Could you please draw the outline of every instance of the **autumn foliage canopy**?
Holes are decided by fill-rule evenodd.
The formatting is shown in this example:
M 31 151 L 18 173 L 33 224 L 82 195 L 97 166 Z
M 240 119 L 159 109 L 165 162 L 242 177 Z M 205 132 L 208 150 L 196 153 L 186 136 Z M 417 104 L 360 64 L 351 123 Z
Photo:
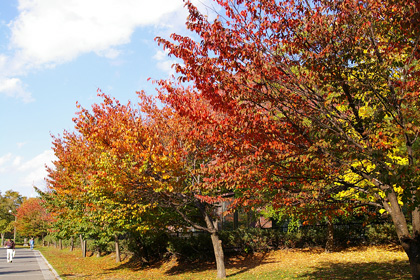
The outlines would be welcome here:
M 211 204 L 223 200 L 227 193 L 234 194 L 233 206 L 271 205 L 275 208 L 308 209 L 320 217 L 328 210 L 337 211 L 340 207 L 351 208 L 370 204 L 391 216 L 398 235 L 412 263 L 413 275 L 420 274 L 420 265 L 410 255 L 413 240 L 417 240 L 420 230 L 419 193 L 419 149 L 418 136 L 420 132 L 419 75 L 420 4 L 416 1 L 345 0 L 335 1 L 215 0 L 222 13 L 212 21 L 198 11 L 190 1 L 184 1 L 189 13 L 187 28 L 195 34 L 189 37 L 173 34 L 170 39 L 158 38 L 156 42 L 181 62 L 174 65 L 177 75 L 171 79 L 156 81 L 161 108 L 143 93 L 139 93 L 141 114 L 104 96 L 104 104 L 93 106 L 93 115 L 83 108 L 75 119 L 77 134 L 65 133 L 64 137 L 55 139 L 55 150 L 60 160 L 51 174 L 51 184 L 58 194 L 79 189 L 82 196 L 95 196 L 92 210 L 103 211 L 106 221 L 112 221 L 116 210 L 124 223 L 142 224 L 150 213 L 163 214 L 158 205 L 178 209 L 186 197 Z M 412 222 L 413 232 L 408 231 L 407 220 Z

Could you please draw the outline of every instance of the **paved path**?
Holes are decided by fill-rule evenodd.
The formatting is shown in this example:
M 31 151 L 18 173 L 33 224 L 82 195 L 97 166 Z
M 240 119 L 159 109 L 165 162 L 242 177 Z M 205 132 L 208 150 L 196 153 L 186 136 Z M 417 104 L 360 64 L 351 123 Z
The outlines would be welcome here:
M 51 270 L 49 265 L 40 253 L 36 250 L 24 249 L 20 248 L 16 249 L 16 254 L 14 259 L 12 263 L 7 263 L 6 258 L 6 249 L 0 247 L 0 280 L 51 280 L 60 279 L 55 272 Z

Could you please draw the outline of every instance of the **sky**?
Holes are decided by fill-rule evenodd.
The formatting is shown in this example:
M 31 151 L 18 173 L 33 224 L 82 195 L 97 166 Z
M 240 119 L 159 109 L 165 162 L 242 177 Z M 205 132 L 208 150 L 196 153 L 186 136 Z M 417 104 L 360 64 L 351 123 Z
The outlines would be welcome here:
M 92 104 L 102 102 L 97 95 L 97 89 L 125 103 L 129 100 L 136 103 L 136 91 L 144 90 L 151 95 L 155 93 L 154 86 L 148 79 L 165 79 L 174 73 L 171 66 L 175 61 L 164 52 L 153 39 L 157 36 L 168 38 L 171 33 L 187 35 L 185 24 L 187 13 L 182 0 L 0 0 L 0 193 L 10 190 L 16 191 L 27 197 L 37 196 L 33 186 L 45 190 L 46 165 L 52 166 L 51 162 L 55 159 L 52 149 L 52 140 L 51 135 L 58 136 L 65 130 L 74 131 L 72 119 L 75 115 L 77 101 L 82 107 L 90 109 Z M 210 0 L 198 0 L 193 1 L 204 14 L 211 16 L 212 10 L 208 5 Z

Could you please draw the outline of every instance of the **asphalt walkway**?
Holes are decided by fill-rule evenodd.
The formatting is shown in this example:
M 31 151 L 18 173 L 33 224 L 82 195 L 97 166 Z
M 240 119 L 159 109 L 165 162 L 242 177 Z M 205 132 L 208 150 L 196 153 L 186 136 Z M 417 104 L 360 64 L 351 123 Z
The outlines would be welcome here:
M 16 253 L 12 263 L 7 263 L 6 258 L 6 249 L 0 247 L 0 280 L 53 280 L 60 279 L 56 272 L 52 268 L 45 259 L 40 253 L 40 251 L 21 248 L 16 249 Z

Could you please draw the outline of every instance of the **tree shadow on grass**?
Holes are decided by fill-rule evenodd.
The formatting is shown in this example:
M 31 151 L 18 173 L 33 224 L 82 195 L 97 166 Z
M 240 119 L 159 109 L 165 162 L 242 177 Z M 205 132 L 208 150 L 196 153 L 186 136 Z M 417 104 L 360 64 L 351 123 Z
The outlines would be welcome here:
M 306 279 L 331 279 L 352 280 L 356 279 L 373 280 L 377 280 L 381 279 L 386 280 L 406 280 L 412 279 L 410 273 L 409 265 L 407 261 L 392 261 L 394 262 L 377 263 L 379 262 L 359 263 L 348 263 L 344 262 L 338 263 L 322 263 L 311 271 L 299 274 L 299 278 Z
M 252 269 L 261 265 L 276 262 L 266 257 L 269 255 L 265 252 L 257 254 L 242 256 L 237 256 L 228 260 L 226 267 L 227 268 L 235 270 L 236 272 L 232 274 L 229 274 L 228 277 L 232 277 L 246 272 Z
M 166 275 L 174 275 L 181 274 L 187 272 L 198 272 L 208 270 L 215 269 L 215 263 L 211 261 L 180 261 L 175 258 L 168 259 L 155 262 L 152 263 L 148 263 L 141 259 L 140 258 L 132 257 L 129 261 L 114 268 L 110 269 L 111 270 L 129 269 L 135 271 L 139 271 L 149 269 L 157 269 L 166 271 Z
M 360 279 L 369 280 L 378 279 L 388 280 L 392 279 L 399 280 L 407 280 L 411 279 L 409 265 L 407 261 L 373 262 L 365 262 L 361 263 L 349 262 L 343 259 L 342 261 L 332 263 L 330 262 L 322 262 L 312 267 L 308 266 L 304 271 L 299 273 L 293 272 L 297 279 L 334 279 L 349 280 Z M 169 259 L 151 264 L 146 264 L 140 259 L 131 258 L 130 261 L 110 270 L 117 270 L 127 268 L 131 270 L 138 271 L 149 269 L 156 269 L 163 272 L 166 276 L 174 276 L 181 275 L 185 273 L 198 273 L 206 271 L 216 271 L 216 265 L 214 261 L 180 261 L 175 258 Z M 226 267 L 229 271 L 227 277 L 235 277 L 261 265 L 279 262 L 277 260 L 270 257 L 268 252 L 246 255 L 239 255 L 226 258 Z M 312 253 L 318 253 L 324 250 L 309 249 Z M 272 271 L 272 277 L 280 271 Z M 363 248 L 356 248 L 353 250 L 363 251 Z M 393 250 L 400 250 L 398 247 Z M 351 248 L 346 251 L 352 251 Z M 387 248 L 392 251 L 393 248 Z M 281 278 L 272 278 L 276 280 Z
M 246 255 L 239 255 L 232 257 L 227 257 L 225 260 L 225 265 L 226 269 L 232 269 L 236 271 L 235 273 L 226 275 L 228 278 L 236 275 L 241 274 L 258 266 L 264 264 L 273 262 L 266 258 L 267 253 L 258 253 L 260 254 Z M 212 270 L 216 271 L 216 263 L 213 261 L 209 261 L 203 262 L 198 261 L 194 262 L 178 262 L 170 268 L 166 270 L 165 274 L 169 276 L 177 275 L 182 274 L 188 272 L 195 273 Z
M 60 277 L 65 277 L 69 279 L 78 279 L 82 278 L 89 277 L 92 275 L 84 274 L 60 274 Z
M 117 270 L 125 268 L 137 271 L 144 269 L 157 269 L 165 271 L 164 273 L 169 276 L 174 276 L 186 273 L 197 273 L 207 271 L 216 270 L 216 265 L 215 261 L 180 261 L 175 258 L 170 260 L 162 261 L 147 265 L 140 259 L 133 258 L 126 263 L 110 270 Z M 225 263 L 226 269 L 232 269 L 236 272 L 227 276 L 230 277 L 244 273 L 260 265 L 274 262 L 267 258 L 266 259 L 267 253 L 257 253 L 259 254 L 247 255 L 240 255 L 226 258 Z

